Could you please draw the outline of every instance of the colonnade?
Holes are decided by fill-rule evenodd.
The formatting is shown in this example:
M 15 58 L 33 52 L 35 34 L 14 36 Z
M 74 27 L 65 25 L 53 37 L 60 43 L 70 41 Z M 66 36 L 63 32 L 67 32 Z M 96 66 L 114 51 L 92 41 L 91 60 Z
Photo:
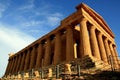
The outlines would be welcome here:
M 52 65 L 53 64 L 57 64 L 63 61 L 69 61 L 75 58 L 79 58 L 88 55 L 91 57 L 94 57 L 107 63 L 109 63 L 108 58 L 111 55 L 115 61 L 115 64 L 118 64 L 118 60 L 117 56 L 116 45 L 102 32 L 98 30 L 97 26 L 96 26 L 93 24 L 89 23 L 89 21 L 85 18 L 81 18 L 79 23 L 75 24 L 74 26 L 72 25 L 68 25 L 55 31 L 48 36 L 44 38 L 44 37 L 38 40 L 33 44 L 25 49 L 21 51 L 9 58 L 9 62 L 7 67 L 5 75 L 17 73 L 18 72 L 30 70 L 34 68 L 40 68 L 46 66 Z M 75 37 L 79 37 L 74 34 L 75 30 L 75 25 L 79 25 L 77 24 L 81 25 L 79 26 L 80 30 L 78 34 L 80 39 L 78 43 L 76 43 L 75 38 Z M 76 47 L 73 46 L 76 44 Z M 77 56 L 80 55 L 82 56 Z

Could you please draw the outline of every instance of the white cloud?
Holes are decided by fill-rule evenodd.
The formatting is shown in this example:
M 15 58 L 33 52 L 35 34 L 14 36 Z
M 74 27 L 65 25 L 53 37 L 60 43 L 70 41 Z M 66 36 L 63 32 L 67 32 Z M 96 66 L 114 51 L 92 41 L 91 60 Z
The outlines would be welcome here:
M 51 15 L 50 14 L 47 18 L 47 21 L 50 26 L 55 26 L 60 23 L 61 18 L 62 20 L 63 15 L 59 13 L 55 13 Z
M 24 11 L 33 9 L 34 7 L 34 0 L 25 0 L 27 1 L 23 4 L 25 5 L 20 6 L 19 10 L 23 10 L 21 11 L 25 10 Z
M 44 18 L 40 20 L 33 20 L 25 21 L 21 23 L 23 27 L 24 26 L 28 27 L 32 26 L 33 28 L 33 26 L 44 27 L 45 25 L 49 26 L 49 27 L 58 25 L 60 22 L 60 21 L 63 17 L 64 16 L 60 13 L 46 13 L 44 15 L 43 14 Z M 40 17 L 39 15 L 38 17 Z M 41 17 L 42 17 L 43 16 L 41 16 Z
M 3 13 L 6 9 L 8 5 L 9 4 L 4 4 L 0 3 L 0 19 L 3 15 Z
M 9 28 L 3 25 L 0 25 L 0 66 L 3 66 L 1 67 L 0 68 L 0 78 L 2 74 L 3 76 L 4 74 L 4 72 L 6 68 L 8 58 L 8 54 L 12 52 L 16 53 L 18 51 L 25 47 L 29 44 L 35 40 L 35 38 L 27 34 L 26 34 L 23 32 L 19 30 L 15 29 Z
M 44 21 L 32 20 L 24 22 L 23 21 L 22 26 L 28 27 L 31 26 L 34 26 L 44 24 Z

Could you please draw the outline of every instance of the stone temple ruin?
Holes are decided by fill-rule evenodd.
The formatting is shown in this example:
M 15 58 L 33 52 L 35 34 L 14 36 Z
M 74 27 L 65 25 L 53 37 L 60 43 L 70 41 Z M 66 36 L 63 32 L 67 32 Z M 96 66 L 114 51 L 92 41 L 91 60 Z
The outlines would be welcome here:
M 53 78 L 54 79 L 63 79 L 68 77 L 71 78 L 80 78 L 81 73 L 83 73 L 87 72 L 86 69 L 98 70 L 110 70 L 110 69 L 114 70 L 119 69 L 120 65 L 119 66 L 119 61 L 118 54 L 116 50 L 116 44 L 114 40 L 114 38 L 115 38 L 113 33 L 102 17 L 84 3 L 82 3 L 76 7 L 76 11 L 63 20 L 62 20 L 60 25 L 55 29 L 29 45 L 18 52 L 14 54 L 9 55 L 8 65 L 7 66 L 6 71 L 3 78 L 11 79 L 27 79 L 32 78 L 36 80 Z M 95 67 L 94 68 L 94 69 L 91 68 Z M 95 73 L 95 71 L 92 72 Z

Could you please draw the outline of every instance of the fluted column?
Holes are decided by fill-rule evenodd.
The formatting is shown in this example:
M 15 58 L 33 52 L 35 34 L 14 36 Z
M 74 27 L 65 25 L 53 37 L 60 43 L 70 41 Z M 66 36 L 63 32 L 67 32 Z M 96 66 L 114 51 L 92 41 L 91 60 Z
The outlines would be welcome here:
M 107 62 L 107 58 L 105 48 L 103 41 L 102 34 L 101 32 L 98 32 L 97 36 L 98 38 L 99 50 L 100 48 L 101 59 L 106 62 Z
M 45 51 L 44 62 L 44 66 L 47 66 L 51 64 L 51 42 L 49 38 L 47 40 Z
M 120 68 L 119 63 L 118 54 L 116 48 L 116 46 L 114 44 L 113 47 L 114 53 L 116 57 L 116 63 L 118 64 L 118 68 Z
M 28 48 L 26 55 L 25 64 L 24 71 L 29 69 L 30 59 L 30 52 L 31 52 Z
M 12 73 L 16 73 L 17 65 L 20 65 L 18 63 L 19 59 L 19 55 L 16 56 L 17 59 L 15 63 L 14 72 Z
M 10 58 L 11 62 L 10 64 L 9 73 L 11 73 L 11 71 L 13 60 L 14 59 Z
M 12 64 L 10 69 L 10 73 L 12 73 L 13 68 L 15 60 L 13 57 L 12 62 Z
M 95 31 L 95 27 L 92 25 L 90 28 L 90 39 L 92 52 L 94 57 L 98 58 L 96 59 L 101 59 L 99 50 L 98 45 L 98 44 Z
M 34 68 L 35 64 L 35 59 L 36 51 L 35 53 L 36 47 L 34 46 L 31 52 L 30 65 L 29 69 L 30 67 L 30 69 Z
M 74 45 L 73 32 L 72 28 L 71 27 L 73 26 L 69 26 L 68 28 L 67 26 L 66 39 L 66 60 L 68 61 L 74 59 Z
M 62 48 L 60 47 L 62 47 L 61 34 L 60 32 L 57 32 L 55 36 L 56 36 L 55 39 L 55 50 L 54 54 L 55 52 L 54 57 L 54 64 L 57 64 L 61 62 L 62 60 Z
M 20 67 L 22 59 L 21 53 L 20 55 L 19 53 L 19 58 L 17 67 L 16 68 L 16 72 L 20 71 Z
M 37 50 L 38 50 L 37 57 L 36 68 L 40 68 L 42 65 L 42 60 L 43 48 L 42 43 L 40 43 Z
M 112 43 L 110 43 L 111 54 L 113 55 L 113 61 L 115 65 L 116 68 L 118 68 L 116 56 L 113 49 Z
M 8 60 L 8 64 L 6 70 L 5 75 L 8 75 L 10 67 L 11 62 L 12 61 Z
M 15 60 L 15 61 L 12 72 L 13 74 L 15 71 L 15 69 L 17 64 L 17 60 L 18 60 L 16 55 Z
M 14 69 L 14 73 L 16 73 L 17 65 L 20 65 L 18 63 L 19 59 L 19 55 L 18 54 L 16 58 L 17 58 L 16 64 Z
M 110 48 L 108 43 L 108 39 L 106 38 L 105 37 L 104 41 L 106 53 L 107 56 L 106 61 L 107 59 L 109 64 L 109 56 L 111 55 Z
M 10 73 L 11 65 L 12 65 L 12 61 L 13 60 L 9 59 L 10 63 L 9 61 L 10 65 L 8 69 L 8 75 Z
M 81 22 L 80 20 L 80 40 L 82 48 L 81 50 L 80 48 L 80 54 L 82 50 L 82 54 L 84 54 L 84 56 L 87 55 L 91 56 L 91 51 L 89 37 L 87 27 L 87 20 L 85 18 L 82 18 Z
M 20 70 L 21 72 L 24 68 L 24 64 L 26 55 L 24 54 L 26 53 L 21 53 L 23 54 L 21 63 Z

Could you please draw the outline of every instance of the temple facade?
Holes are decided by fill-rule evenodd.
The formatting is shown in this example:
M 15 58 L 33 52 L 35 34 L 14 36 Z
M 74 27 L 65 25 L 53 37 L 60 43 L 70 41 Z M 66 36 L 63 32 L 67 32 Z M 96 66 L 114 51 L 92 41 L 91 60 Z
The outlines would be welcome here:
M 116 44 L 114 40 L 115 37 L 113 33 L 102 17 L 89 7 L 85 4 L 82 3 L 76 7 L 76 11 L 63 20 L 62 20 L 60 25 L 55 29 L 42 37 L 26 47 L 18 52 L 14 54 L 10 54 L 9 57 L 8 64 L 6 69 L 5 76 L 9 75 L 13 75 L 16 73 L 21 72 L 25 72 L 33 69 L 37 69 L 51 65 L 56 65 L 61 63 L 65 61 L 72 61 L 70 60 L 81 58 L 85 56 L 88 56 L 95 60 L 99 60 L 107 64 L 109 64 L 109 57 L 112 56 L 116 68 L 119 67 L 118 56 L 118 54 L 116 50 Z

